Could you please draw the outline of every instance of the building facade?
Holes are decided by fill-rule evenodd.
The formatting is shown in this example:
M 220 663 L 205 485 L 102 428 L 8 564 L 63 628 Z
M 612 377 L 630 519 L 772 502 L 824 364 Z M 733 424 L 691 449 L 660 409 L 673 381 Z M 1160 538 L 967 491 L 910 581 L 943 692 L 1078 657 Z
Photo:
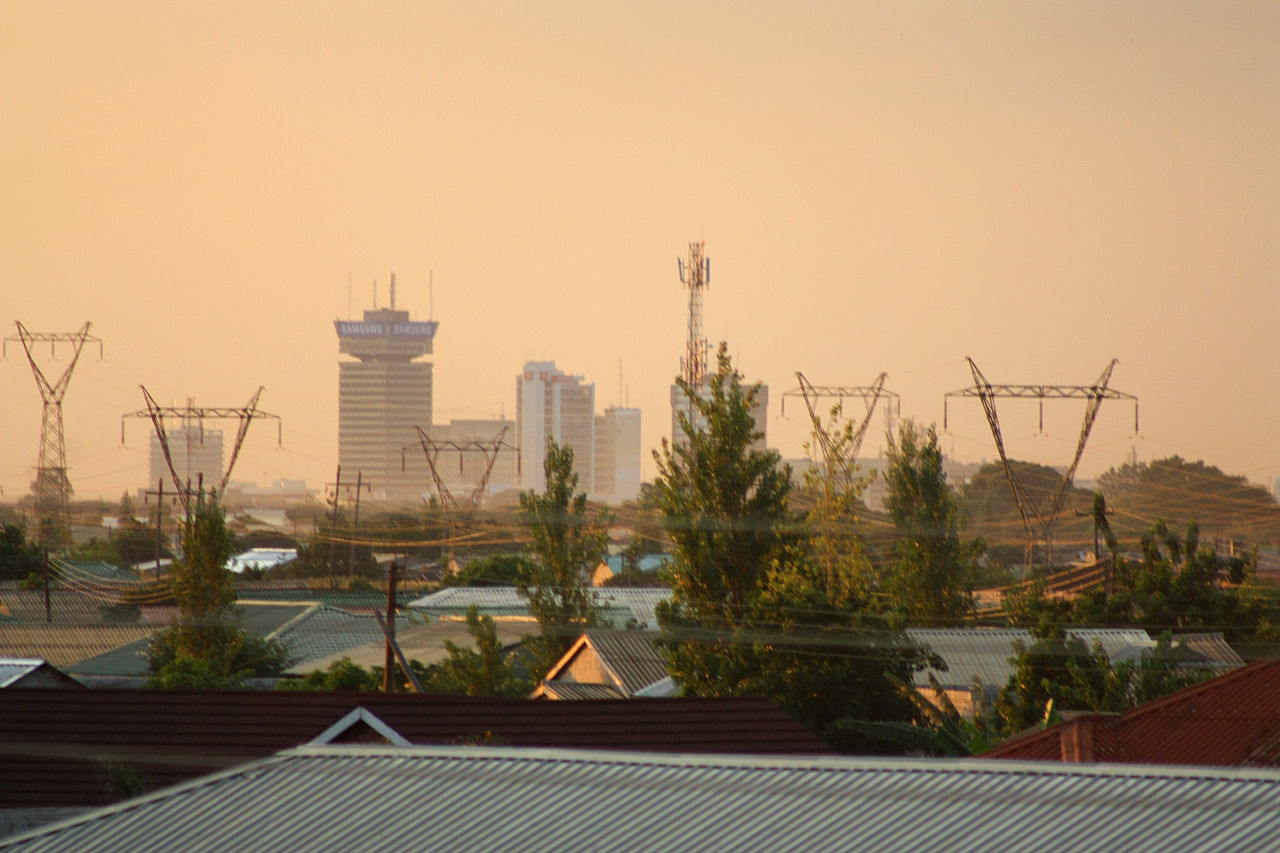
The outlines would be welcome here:
M 430 431 L 432 423 L 432 363 L 420 359 L 432 354 L 437 322 L 412 321 L 408 311 L 395 311 L 393 295 L 392 308 L 364 311 L 363 321 L 335 321 L 340 354 L 349 358 L 339 362 L 339 461 L 344 485 L 361 479 L 374 499 L 414 501 L 431 490 L 430 474 L 415 427 Z
M 523 489 L 544 490 L 546 486 L 544 468 L 548 438 L 573 450 L 575 470 L 579 477 L 578 490 L 590 494 L 595 491 L 594 480 L 595 445 L 594 384 L 583 383 L 583 377 L 566 374 L 557 368 L 554 362 L 527 362 L 517 381 L 517 431 L 521 456 L 521 485 Z
M 638 497 L 640 488 L 642 444 L 641 435 L 641 412 L 638 408 L 608 407 L 603 414 L 596 417 L 594 483 L 596 497 L 617 504 Z
M 166 427 L 165 431 L 173 467 L 173 471 L 181 482 L 195 489 L 201 481 L 206 489 L 217 487 L 223 475 L 223 430 L 203 428 L 199 423 L 183 423 L 174 428 Z M 172 482 L 168 463 L 165 458 L 162 444 L 157 434 L 152 430 L 150 437 L 149 460 L 149 488 L 154 488 L 163 480 L 166 493 L 170 490 Z

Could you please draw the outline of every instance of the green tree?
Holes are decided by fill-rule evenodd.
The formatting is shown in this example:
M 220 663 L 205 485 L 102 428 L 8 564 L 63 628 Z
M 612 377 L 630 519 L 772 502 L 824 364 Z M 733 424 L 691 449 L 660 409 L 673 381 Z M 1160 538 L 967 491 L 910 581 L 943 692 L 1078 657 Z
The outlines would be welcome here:
M 476 696 L 525 696 L 533 689 L 532 681 L 521 675 L 508 659 L 497 637 L 495 624 L 491 617 L 479 613 L 473 604 L 468 610 L 466 621 L 475 649 L 466 648 L 449 640 L 444 641 L 449 656 L 439 664 L 428 669 L 428 683 L 423 686 L 430 692 Z
M 947 622 L 964 616 L 973 606 L 971 588 L 982 546 L 980 542 L 962 540 L 959 534 L 961 519 L 957 498 L 947 482 L 936 431 L 932 425 L 924 430 L 908 419 L 902 422 L 896 436 L 891 432 L 888 437 L 885 505 L 898 533 L 890 584 L 898 604 L 915 622 Z
M 693 388 L 682 378 L 676 381 L 690 403 L 691 412 L 678 414 L 683 440 L 673 445 L 664 440 L 661 450 L 654 453 L 660 473 L 654 487 L 664 525 L 673 545 L 673 559 L 663 572 L 673 591 L 668 617 L 692 617 L 707 625 L 740 622 L 755 599 L 770 567 L 798 537 L 789 515 L 790 471 L 775 451 L 760 450 L 752 410 L 759 393 L 759 385 L 744 388 L 722 342 L 718 351 L 718 369 L 704 388 Z
M 25 579 L 31 574 L 43 571 L 44 560 L 42 551 L 37 545 L 27 540 L 24 529 L 16 524 L 5 524 L 0 531 L 0 579 Z
M 701 393 L 681 382 L 693 410 L 680 418 L 685 441 L 663 445 L 655 488 L 666 531 L 673 544 L 673 560 L 660 573 L 673 589 L 671 601 L 658 610 L 668 668 L 686 695 L 717 696 L 763 695 L 772 699 L 841 750 L 881 751 L 885 744 L 854 723 L 871 720 L 911 721 L 914 711 L 889 680 L 886 672 L 909 680 L 922 655 L 868 605 L 858 585 L 834 580 L 828 570 L 843 574 L 846 567 L 820 564 L 805 533 L 813 528 L 800 524 L 789 509 L 790 473 L 774 452 L 760 450 L 751 411 L 758 387 L 745 388 L 721 344 L 717 370 Z M 833 502 L 827 506 L 842 527 L 846 522 Z
M 518 585 L 522 578 L 529 577 L 534 567 L 531 560 L 521 554 L 494 554 L 472 559 L 455 574 L 446 574 L 441 582 L 441 586 L 509 586 Z
M 546 488 L 541 494 L 531 490 L 520 495 L 522 521 L 530 538 L 530 549 L 533 559 L 525 568 L 517 586 L 539 626 L 535 657 L 543 672 L 552 665 L 582 631 L 598 622 L 598 609 L 589 586 L 589 575 L 605 555 L 608 538 L 609 514 L 603 510 L 590 517 L 585 493 L 577 492 L 578 476 L 573 467 L 573 450 L 549 439 L 544 466 Z
M 182 528 L 183 558 L 175 564 L 168 580 L 179 614 L 174 624 L 154 637 L 148 648 L 149 666 L 153 675 L 148 685 L 218 688 L 237 685 L 249 677 L 276 675 L 289 664 L 289 652 L 278 644 L 255 636 L 248 636 L 240 628 L 232 576 L 225 566 L 233 552 L 232 536 L 215 493 L 199 496 Z

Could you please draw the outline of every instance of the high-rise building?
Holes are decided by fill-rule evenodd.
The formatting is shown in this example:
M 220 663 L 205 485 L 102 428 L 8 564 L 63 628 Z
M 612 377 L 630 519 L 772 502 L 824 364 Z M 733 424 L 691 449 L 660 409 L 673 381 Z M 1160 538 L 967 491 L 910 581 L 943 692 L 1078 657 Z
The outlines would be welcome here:
M 596 417 L 594 483 L 596 497 L 616 503 L 636 498 L 639 494 L 641 479 L 641 412 L 639 408 L 608 407 L 603 414 Z
M 433 353 L 433 341 L 438 325 L 435 321 L 411 321 L 409 312 L 396 310 L 393 277 L 390 308 L 365 311 L 363 321 L 335 321 L 340 353 L 351 358 L 339 362 L 339 459 L 343 483 L 355 484 L 358 476 L 369 486 L 372 497 L 393 500 L 413 500 L 430 491 L 431 481 L 426 459 L 421 451 L 415 426 L 430 431 L 432 423 L 432 363 L 418 360 Z
M 558 445 L 572 448 L 574 456 L 574 468 L 579 477 L 578 491 L 594 493 L 595 423 L 594 408 L 595 384 L 583 384 L 583 377 L 565 374 L 557 368 L 554 362 L 528 362 L 517 380 L 517 433 L 521 450 L 522 488 L 540 491 L 546 487 L 544 468 L 547 439 L 554 439 Z
M 687 395 L 679 385 L 671 384 L 670 389 L 671 417 L 671 440 L 673 445 L 686 443 L 686 437 L 680 426 L 680 414 L 693 419 L 693 426 L 700 429 L 703 425 L 700 418 L 690 405 Z M 755 431 L 760 435 L 752 446 L 758 450 L 767 450 L 768 386 L 762 383 L 758 387 L 751 413 L 755 426 Z M 710 387 L 704 384 L 703 389 L 704 398 L 710 395 Z
M 174 428 L 166 427 L 165 431 L 174 473 L 183 484 L 196 489 L 201 481 L 206 489 L 217 487 L 223 475 L 223 430 L 205 428 L 198 423 L 186 422 Z M 155 487 L 163 480 L 165 491 L 170 490 L 172 481 L 169 467 L 158 435 L 153 430 L 150 437 L 149 467 L 150 479 L 148 486 Z

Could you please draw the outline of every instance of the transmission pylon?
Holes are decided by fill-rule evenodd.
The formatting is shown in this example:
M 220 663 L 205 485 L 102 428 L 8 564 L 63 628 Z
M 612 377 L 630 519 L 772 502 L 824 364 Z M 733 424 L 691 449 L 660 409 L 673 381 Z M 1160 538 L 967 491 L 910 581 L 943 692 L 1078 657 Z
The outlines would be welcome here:
M 801 396 L 805 403 L 828 471 L 834 473 L 844 465 L 823 420 L 824 414 L 818 408 L 818 401 L 823 398 L 837 398 L 842 405 L 844 397 L 860 397 L 865 405 L 865 415 L 858 424 L 843 455 L 851 463 L 855 461 L 880 397 L 888 398 L 886 411 L 892 419 L 900 412 L 900 398 L 898 394 L 883 388 L 888 373 L 881 373 L 870 386 L 814 386 L 801 372 L 796 371 L 799 387 L 782 393 L 782 411 L 785 415 L 786 397 Z
M 421 427 L 415 426 L 441 503 L 445 510 L 447 519 L 451 527 L 461 527 L 462 510 L 444 480 L 439 468 L 439 456 L 444 449 L 459 453 L 459 475 L 463 474 L 464 456 L 468 453 L 479 453 L 483 456 L 484 468 L 478 483 L 469 496 L 469 506 L 474 509 L 481 503 L 499 453 L 504 449 L 515 451 L 515 447 L 504 440 L 509 428 L 505 424 L 493 439 L 462 441 L 432 439 Z
M 264 387 L 260 386 L 244 407 L 196 407 L 190 402 L 184 407 L 160 406 L 144 386 L 140 386 L 147 408 L 122 415 L 122 445 L 124 441 L 124 417 L 148 417 L 152 422 L 171 476 L 184 507 L 189 515 L 194 494 L 189 483 L 184 484 L 174 465 L 165 426 L 165 418 L 179 418 L 184 424 L 197 423 L 202 434 L 205 420 L 238 420 L 238 430 L 229 460 L 219 482 L 218 493 L 223 494 L 251 422 L 260 419 L 268 418 L 277 420 L 278 430 L 278 445 L 282 443 L 282 425 L 279 416 L 258 410 L 257 404 Z
M 92 323 L 87 322 L 75 333 L 42 333 L 29 331 L 16 320 L 17 334 L 5 339 L 6 343 L 13 340 L 21 341 L 43 400 L 40 448 L 36 478 L 33 484 L 37 522 L 36 541 L 45 547 L 56 547 L 69 543 L 71 485 L 66 469 L 62 403 L 72 374 L 85 343 L 91 341 L 99 343 L 101 357 L 102 341 L 88 334 Z M 56 382 L 50 382 L 38 364 L 32 351 L 32 344 L 48 342 L 53 357 L 57 343 L 71 343 L 73 351 L 72 358 Z
M 709 284 L 709 259 L 704 256 L 705 241 L 689 242 L 689 253 L 687 263 L 682 259 L 677 260 L 680 280 L 689 290 L 688 317 L 688 335 L 685 355 L 681 361 L 682 376 L 695 393 L 703 386 L 707 369 L 709 348 L 703 332 L 703 311 L 704 291 Z
M 1044 548 L 1047 563 L 1053 562 L 1053 533 L 1063 501 L 1072 484 L 1089 435 L 1103 400 L 1132 400 L 1134 404 L 1134 433 L 1139 431 L 1137 396 L 1109 388 L 1110 376 L 1119 359 L 1112 359 L 1094 384 L 1088 386 L 1076 385 L 992 385 L 981 372 L 972 359 L 967 359 L 975 384 L 971 387 L 946 394 L 944 398 L 944 431 L 947 427 L 947 401 L 952 397 L 976 397 L 980 399 L 990 427 L 999 456 L 1027 534 L 1025 561 L 1027 566 L 1031 566 L 1038 537 Z M 1087 401 L 1080 433 L 1072 462 L 1053 497 L 1047 513 L 1039 508 L 1011 467 L 1006 452 L 996 409 L 996 398 L 1032 398 L 1038 400 L 1040 409 L 1040 432 L 1044 430 L 1044 401 L 1048 399 L 1083 399 Z

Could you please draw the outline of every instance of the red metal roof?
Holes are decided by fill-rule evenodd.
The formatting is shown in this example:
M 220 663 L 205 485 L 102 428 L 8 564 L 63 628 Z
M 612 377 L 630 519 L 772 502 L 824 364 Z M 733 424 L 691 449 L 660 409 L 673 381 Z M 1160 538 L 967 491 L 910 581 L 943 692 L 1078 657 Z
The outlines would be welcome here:
M 1087 714 L 1035 733 L 1019 736 L 984 754 L 983 758 L 1219 766 L 1280 767 L 1280 658 L 1262 660 L 1120 714 Z
M 414 744 L 488 743 L 513 746 L 621 749 L 668 752 L 772 754 L 823 754 L 831 750 L 772 702 L 754 699 L 649 699 L 549 702 L 525 699 L 280 691 L 179 691 L 103 689 L 77 691 L 32 689 L 0 692 L 0 807 L 98 805 L 122 799 L 122 767 L 141 775 L 150 789 L 170 784 L 309 742 L 353 709 L 362 706 Z

